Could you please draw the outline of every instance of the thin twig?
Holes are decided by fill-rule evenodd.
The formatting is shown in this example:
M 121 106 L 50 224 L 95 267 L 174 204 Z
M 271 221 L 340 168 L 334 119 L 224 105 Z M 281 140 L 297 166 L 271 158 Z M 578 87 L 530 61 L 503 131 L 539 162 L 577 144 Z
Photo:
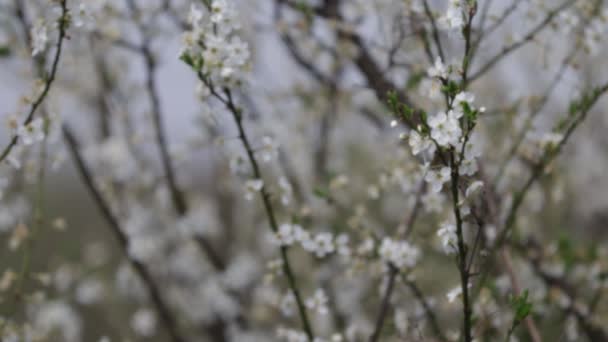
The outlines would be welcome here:
M 246 152 L 249 161 L 252 168 L 255 179 L 262 179 L 262 173 L 256 158 L 255 153 L 243 124 L 243 114 L 241 109 L 235 104 L 232 93 L 229 89 L 224 89 L 224 97 L 216 90 L 215 86 L 208 81 L 201 72 L 198 72 L 199 79 L 207 85 L 212 95 L 226 106 L 226 107 L 232 115 L 238 130 L 239 137 Z M 288 255 L 288 248 L 285 246 L 281 246 L 280 251 L 283 271 L 287 279 L 290 288 L 295 298 L 300 318 L 302 322 L 303 329 L 310 340 L 314 340 L 314 333 L 299 289 L 297 283 Z M 271 202 L 270 194 L 264 184 L 259 192 L 271 230 L 276 233 L 279 228 L 274 209 Z
M 150 41 L 145 35 L 144 28 L 140 27 L 140 31 L 144 38 L 140 48 L 137 52 L 141 55 L 144 60 L 144 64 L 146 73 L 146 87 L 151 103 L 151 112 L 155 134 L 156 143 L 160 153 L 161 161 L 162 166 L 173 205 L 176 212 L 180 217 L 186 215 L 189 209 L 184 193 L 180 188 L 177 182 L 173 161 L 169 153 L 168 144 L 165 128 L 162 120 L 163 116 L 161 112 L 160 98 L 156 86 L 156 64 L 155 59 L 150 48 Z M 217 270 L 223 270 L 226 266 L 220 255 L 214 250 L 210 241 L 200 236 L 195 239 L 200 248 L 207 257 L 213 267 Z M 132 0 L 128 0 L 127 4 L 130 10 L 132 17 L 135 21 L 137 8 L 135 4 Z
M 545 18 L 521 39 L 507 46 L 503 47 L 502 51 L 493 57 L 469 77 L 469 82 L 472 82 L 482 76 L 496 64 L 523 45 L 533 40 L 539 32 L 549 25 L 552 21 L 559 13 L 572 5 L 576 1 L 568 0 L 562 4 L 549 12 Z
M 50 71 L 41 93 L 32 104 L 26 118 L 22 124 L 23 127 L 31 123 L 34 118 L 36 112 L 47 96 L 55 79 L 62 51 L 64 39 L 65 39 L 67 30 L 69 24 L 67 4 L 67 0 L 62 0 L 60 3 L 62 11 L 62 14 L 58 21 L 59 36 L 55 46 L 55 53 Z M 14 135 L 7 146 L 5 147 L 0 155 L 0 162 L 4 161 L 11 151 L 16 145 L 19 139 L 19 135 Z M 25 21 L 23 23 L 27 25 Z
M 445 336 L 442 331 L 435 313 L 427 300 L 421 290 L 414 281 L 410 280 L 404 275 L 402 275 L 402 280 L 411 291 L 416 299 L 419 301 L 423 308 L 426 316 L 430 324 L 431 329 L 438 339 L 445 341 L 447 340 Z
M 425 13 L 431 24 L 432 31 L 432 35 L 436 46 L 436 48 L 441 59 L 445 62 L 445 56 L 443 50 L 442 44 L 440 39 L 439 32 L 435 19 L 428 3 L 428 0 L 424 0 L 423 3 Z
M 513 296 L 518 296 L 521 292 L 521 287 L 515 270 L 513 266 L 512 258 L 510 252 L 504 245 L 501 249 L 501 257 L 510 280 L 513 291 Z M 533 318 L 529 314 L 525 319 L 526 327 L 533 342 L 542 342 L 542 338 L 540 334 L 539 330 Z

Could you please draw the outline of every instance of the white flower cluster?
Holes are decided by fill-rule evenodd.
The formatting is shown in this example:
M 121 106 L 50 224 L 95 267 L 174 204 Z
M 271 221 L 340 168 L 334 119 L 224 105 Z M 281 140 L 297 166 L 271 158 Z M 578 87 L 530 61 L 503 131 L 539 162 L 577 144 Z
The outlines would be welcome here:
M 440 237 L 442 246 L 446 254 L 452 254 L 457 253 L 458 249 L 457 248 L 457 242 L 458 240 L 456 232 L 456 227 L 453 223 L 445 222 L 441 224 L 440 228 L 437 232 L 437 235 Z
M 593 56 L 598 54 L 604 46 L 602 39 L 608 30 L 608 25 L 606 25 L 606 18 L 608 18 L 608 9 L 604 8 L 600 10 L 584 9 L 586 7 L 583 3 L 581 6 L 573 6 L 568 10 L 560 12 L 557 17 L 558 23 L 557 27 L 567 35 L 573 35 L 578 33 L 579 27 L 583 29 L 582 36 L 582 44 L 586 52 Z M 582 10 L 583 13 L 591 10 L 597 14 L 589 18 L 581 13 L 577 13 Z M 589 6 L 593 9 L 593 4 Z
M 442 57 L 437 56 L 436 58 L 433 66 L 427 69 L 427 75 L 432 78 L 441 78 L 445 79 L 449 76 L 451 69 L 451 67 L 444 64 L 441 58 Z
M 35 118 L 28 124 L 20 126 L 17 130 L 17 134 L 19 141 L 22 145 L 29 146 L 34 144 L 43 140 L 45 136 L 44 129 L 44 120 L 41 118 Z
M 293 329 L 282 328 L 278 328 L 276 333 L 277 337 L 278 338 L 282 341 L 291 342 L 308 342 L 309 340 L 307 336 L 304 332 L 295 330 Z
M 43 118 L 36 118 L 27 124 L 18 126 L 14 135 L 18 138 L 16 147 L 14 146 L 7 157 L 7 161 L 16 169 L 20 169 L 22 164 L 21 157 L 25 147 L 31 146 L 44 140 L 45 136 L 45 124 Z M 17 125 L 15 121 L 10 123 L 13 128 Z
M 414 267 L 418 260 L 420 255 L 419 249 L 405 241 L 395 241 L 389 238 L 384 238 L 379 248 L 379 254 L 382 260 L 391 264 L 400 269 L 407 267 Z
M 462 131 L 459 120 L 464 116 L 463 106 L 466 105 L 473 110 L 474 95 L 467 92 L 460 92 L 455 97 L 453 101 L 453 108 L 446 112 L 440 112 L 428 119 L 428 124 L 431 129 L 431 138 L 439 145 L 443 147 L 454 146 L 452 147 L 457 147 L 462 136 Z
M 237 13 L 234 4 L 225 0 L 214 0 L 210 7 L 210 11 L 205 11 L 194 5 L 191 6 L 188 21 L 193 29 L 184 34 L 184 46 L 181 54 L 183 59 L 188 60 L 191 65 L 201 72 L 214 84 L 221 86 L 238 86 L 242 84 L 245 76 L 250 68 L 250 52 L 248 44 L 236 36 L 236 31 L 241 28 L 237 18 Z
M 272 242 L 280 246 L 291 246 L 297 243 L 305 250 L 316 255 L 319 259 L 337 251 L 338 254 L 344 256 L 350 256 L 351 250 L 348 245 L 349 239 L 347 235 L 341 234 L 334 238 L 334 234 L 327 232 L 321 232 L 314 235 L 297 224 L 284 223 L 280 225 L 278 230 L 272 237 Z
M 246 181 L 244 186 L 245 190 L 245 193 L 244 198 L 249 201 L 252 201 L 259 192 L 263 189 L 264 185 L 264 184 L 263 180 L 259 179 L 251 179 Z
M 49 41 L 48 30 L 46 25 L 44 21 L 41 20 L 36 22 L 34 26 L 31 28 L 30 33 L 32 48 L 32 56 L 36 56 L 45 51 Z
M 456 147 L 462 134 L 459 121 L 463 114 L 461 111 L 450 110 L 447 112 L 439 112 L 433 116 L 428 120 L 428 124 L 431 128 L 431 137 L 441 146 L 446 147 L 451 145 Z
M 310 342 L 310 340 L 304 332 L 292 329 L 285 328 L 279 327 L 276 333 L 277 337 L 280 341 L 291 342 Z M 344 337 L 340 334 L 333 334 L 330 338 L 325 338 L 315 337 L 312 342 L 341 342 L 345 341 Z
M 439 18 L 439 22 L 441 26 L 448 30 L 452 30 L 456 31 L 462 29 L 465 23 L 465 20 L 463 12 L 465 8 L 461 0 L 449 0 L 448 5 L 446 12 L 443 16 Z

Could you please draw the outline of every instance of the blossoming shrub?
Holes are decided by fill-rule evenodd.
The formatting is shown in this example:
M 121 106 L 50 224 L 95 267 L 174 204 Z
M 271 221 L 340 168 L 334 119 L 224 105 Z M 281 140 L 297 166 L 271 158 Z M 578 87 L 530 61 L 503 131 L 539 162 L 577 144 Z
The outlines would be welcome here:
M 608 341 L 608 253 L 605 228 L 606 183 L 603 178 L 606 117 L 603 98 L 608 89 L 608 76 L 604 70 L 608 8 L 603 1 L 380 0 L 156 1 L 0 0 L 0 55 L 5 123 L 0 154 L 0 233 L 4 244 L 0 284 L 0 340 L 5 341 L 371 341 Z

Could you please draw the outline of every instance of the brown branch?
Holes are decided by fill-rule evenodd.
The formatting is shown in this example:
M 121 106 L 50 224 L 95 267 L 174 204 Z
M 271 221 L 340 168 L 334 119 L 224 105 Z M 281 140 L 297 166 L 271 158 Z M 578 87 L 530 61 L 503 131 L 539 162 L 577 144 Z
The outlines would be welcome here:
M 151 273 L 143 263 L 129 256 L 128 249 L 129 243 L 128 238 L 121 227 L 119 221 L 113 214 L 109 206 L 95 184 L 92 174 L 86 165 L 79 151 L 79 144 L 71 130 L 64 124 L 62 130 L 63 136 L 76 165 L 78 171 L 86 187 L 116 240 L 118 241 L 120 249 L 142 281 L 147 290 L 151 300 L 167 330 L 173 342 L 184 342 L 185 338 L 181 334 L 173 314 L 162 297 L 161 292 Z
M 400 271 L 392 264 L 388 263 L 389 271 L 388 279 L 384 295 L 381 304 L 380 309 L 376 321 L 375 327 L 373 332 L 369 339 L 369 342 L 374 342 L 379 341 L 386 316 L 390 307 L 390 301 L 394 286 L 396 278 Z

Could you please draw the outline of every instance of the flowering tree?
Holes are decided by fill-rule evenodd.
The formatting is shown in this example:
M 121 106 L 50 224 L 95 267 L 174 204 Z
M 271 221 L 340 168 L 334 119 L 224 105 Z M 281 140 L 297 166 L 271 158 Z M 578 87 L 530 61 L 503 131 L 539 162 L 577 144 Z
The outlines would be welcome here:
M 539 341 L 555 339 L 574 341 L 608 341 L 608 306 L 603 298 L 608 288 L 608 252 L 604 216 L 606 182 L 601 180 L 608 122 L 602 100 L 608 89 L 608 75 L 602 70 L 608 9 L 602 0 L 437 0 L 268 0 L 264 1 L 0 0 L 0 53 L 3 112 L 7 125 L 0 142 L 0 228 L 4 245 L 0 283 L 0 334 L 2 341 L 372 341 Z

